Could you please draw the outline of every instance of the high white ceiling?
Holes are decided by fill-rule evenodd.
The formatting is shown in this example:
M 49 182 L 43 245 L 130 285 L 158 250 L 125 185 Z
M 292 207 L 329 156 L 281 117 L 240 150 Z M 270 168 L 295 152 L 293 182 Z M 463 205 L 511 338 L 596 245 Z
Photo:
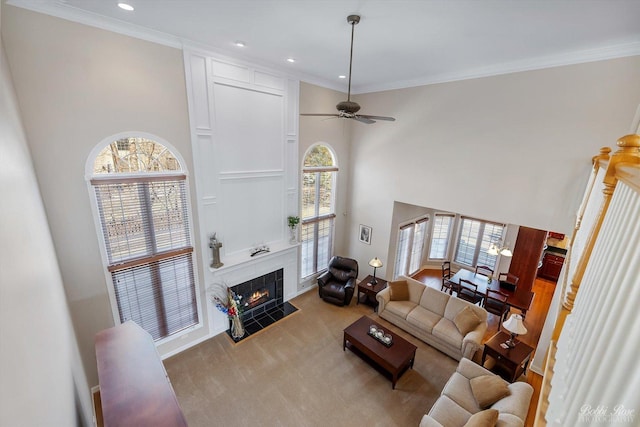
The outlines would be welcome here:
M 338 75 L 348 73 L 350 29 L 345 17 L 354 13 L 362 16 L 362 21 L 355 29 L 353 91 L 358 93 L 412 86 L 640 54 L 640 0 L 149 0 L 129 0 L 136 10 L 127 12 L 117 7 L 117 0 L 8 0 L 7 3 L 174 46 L 198 44 L 214 51 L 285 70 L 303 80 L 340 90 L 346 91 L 346 80 L 338 80 Z M 241 49 L 234 46 L 236 40 L 245 41 L 246 47 Z M 285 62 L 288 57 L 296 58 L 293 64 Z

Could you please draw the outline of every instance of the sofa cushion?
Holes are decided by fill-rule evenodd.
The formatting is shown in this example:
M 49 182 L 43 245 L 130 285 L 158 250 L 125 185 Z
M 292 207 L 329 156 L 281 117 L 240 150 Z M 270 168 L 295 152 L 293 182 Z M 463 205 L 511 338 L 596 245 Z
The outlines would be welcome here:
M 390 301 L 405 301 L 409 300 L 409 294 L 408 285 L 405 280 L 400 280 L 394 281 L 388 283 L 390 295 Z
M 442 318 L 442 317 L 424 308 L 420 305 L 418 305 L 410 312 L 406 318 L 407 322 L 419 328 L 425 332 L 430 334 L 435 326 Z
M 499 415 L 499 411 L 492 409 L 487 409 L 476 413 L 471 416 L 464 426 L 465 427 L 493 427 L 496 425 Z
M 391 301 L 385 305 L 385 310 L 391 313 L 401 317 L 402 319 L 406 319 L 408 314 L 418 305 L 410 301 Z
M 475 413 L 481 410 L 472 392 L 468 379 L 456 371 L 448 380 L 441 394 L 448 397 L 455 402 L 466 411 L 470 413 Z
M 494 375 L 483 375 L 472 379 L 469 381 L 472 392 L 477 402 L 479 407 L 484 409 L 488 407 L 509 394 L 508 384 L 501 377 Z
M 436 420 L 444 426 L 462 426 L 470 418 L 471 413 L 467 411 L 457 404 L 447 396 L 440 396 L 438 399 L 430 410 L 428 415 Z
M 467 306 L 460 311 L 455 317 L 453 321 L 455 325 L 459 331 L 463 336 L 469 332 L 475 329 L 477 325 L 481 322 L 481 320 L 470 307 Z
M 452 298 L 448 294 L 432 288 L 426 287 L 424 291 L 420 300 L 420 305 L 426 309 L 436 314 L 441 317 L 444 316 L 445 309 L 449 299 Z
M 464 338 L 455 325 L 451 320 L 445 318 L 441 318 L 441 320 L 435 325 L 431 334 L 443 341 L 447 344 L 455 348 L 460 349 L 462 348 L 463 338 Z

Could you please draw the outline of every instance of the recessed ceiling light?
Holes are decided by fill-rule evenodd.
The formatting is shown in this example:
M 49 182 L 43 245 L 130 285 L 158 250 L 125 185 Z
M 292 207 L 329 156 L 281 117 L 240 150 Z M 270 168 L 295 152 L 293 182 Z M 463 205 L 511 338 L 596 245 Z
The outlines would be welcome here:
M 294 63 L 296 60 L 293 58 L 289 58 L 288 57 L 287 62 L 292 63 Z
M 118 7 L 119 7 L 124 10 L 129 11 L 133 11 L 134 9 L 134 7 L 129 4 L 123 2 L 119 2 L 121 3 L 118 3 Z
M 245 47 L 246 45 L 243 41 L 237 40 L 239 41 L 235 41 L 234 43 L 236 47 Z
M 344 75 L 339 75 L 338 78 L 341 79 L 346 79 L 346 76 Z

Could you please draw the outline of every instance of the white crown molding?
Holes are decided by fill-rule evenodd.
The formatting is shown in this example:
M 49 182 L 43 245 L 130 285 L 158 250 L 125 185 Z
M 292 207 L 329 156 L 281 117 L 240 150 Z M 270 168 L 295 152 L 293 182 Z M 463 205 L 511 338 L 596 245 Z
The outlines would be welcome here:
M 640 40 L 629 43 L 595 49 L 573 52 L 566 54 L 534 58 L 500 64 L 493 66 L 474 69 L 456 73 L 446 73 L 440 75 L 401 81 L 380 85 L 363 85 L 352 87 L 352 93 L 361 94 L 414 87 L 427 85 L 480 78 L 533 70 L 537 70 L 619 58 L 640 55 Z
M 342 84 L 304 73 L 297 73 L 289 67 L 285 68 L 276 64 L 263 62 L 250 57 L 177 37 L 166 33 L 135 25 L 118 19 L 106 17 L 73 7 L 60 0 L 53 2 L 36 2 L 28 0 L 7 0 L 6 4 L 53 16 L 63 19 L 178 49 L 189 49 L 216 54 L 247 61 L 256 65 L 273 69 L 292 78 L 340 92 L 346 93 L 346 83 Z M 439 75 L 372 85 L 352 85 L 352 94 L 362 94 L 471 79 L 584 63 L 640 55 L 640 40 L 627 43 L 595 49 L 572 52 L 565 54 L 528 59 L 452 73 L 446 73 Z
M 346 85 L 338 84 L 319 77 L 302 73 L 297 73 L 290 68 L 258 60 L 232 51 L 220 49 L 190 40 L 181 38 L 162 32 L 143 27 L 113 18 L 107 17 L 76 8 L 60 1 L 54 2 L 35 2 L 27 0 L 7 0 L 7 4 L 13 6 L 52 16 L 81 24 L 90 26 L 177 49 L 184 49 L 221 56 L 236 60 L 240 59 L 256 66 L 275 70 L 291 78 L 303 81 L 323 87 L 346 93 Z

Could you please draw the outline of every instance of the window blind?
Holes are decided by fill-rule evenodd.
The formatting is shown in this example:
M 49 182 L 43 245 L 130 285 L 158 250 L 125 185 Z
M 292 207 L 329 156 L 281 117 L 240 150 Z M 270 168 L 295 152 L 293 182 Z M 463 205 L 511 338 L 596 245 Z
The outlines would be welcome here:
M 452 222 L 453 224 L 454 215 L 448 214 L 435 214 L 433 228 L 429 257 L 431 259 L 445 259 L 448 251 L 451 228 Z
M 157 340 L 199 323 L 198 318 L 192 255 L 193 250 L 190 239 L 186 184 L 186 177 L 182 175 L 147 176 L 130 178 L 116 177 L 94 179 L 90 182 L 94 187 L 108 261 L 108 269 L 112 276 L 121 321 L 134 320 Z

